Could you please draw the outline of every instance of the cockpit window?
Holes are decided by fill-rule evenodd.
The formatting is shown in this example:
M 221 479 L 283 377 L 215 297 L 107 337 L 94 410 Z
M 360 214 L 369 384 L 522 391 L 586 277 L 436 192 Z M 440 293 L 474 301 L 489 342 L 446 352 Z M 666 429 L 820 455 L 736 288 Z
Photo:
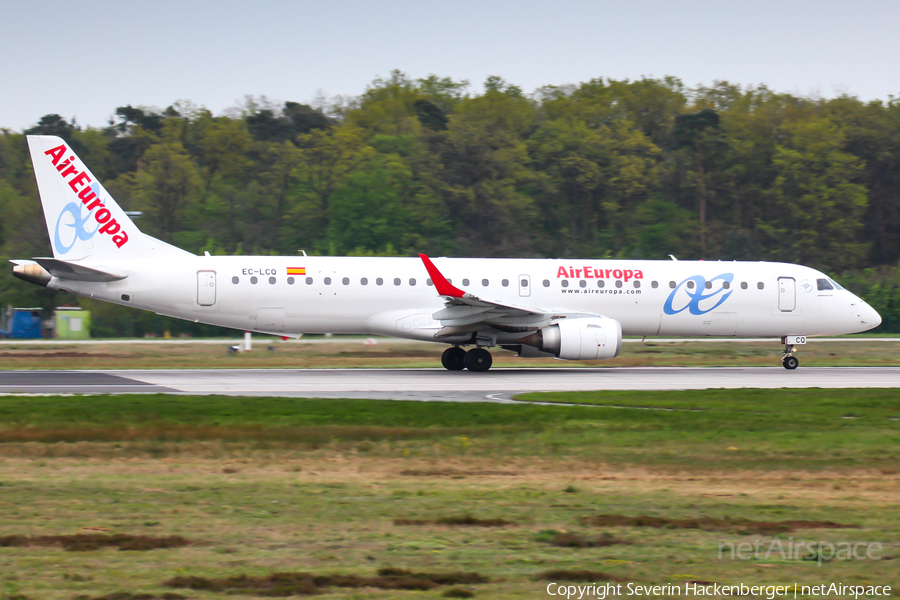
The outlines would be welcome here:
M 828 281 L 832 284 L 835 289 L 840 290 L 844 290 L 844 288 L 842 286 L 832 279 L 828 279 Z
M 817 287 L 818 291 L 829 290 L 833 290 L 834 288 L 828 279 L 822 278 L 817 279 Z

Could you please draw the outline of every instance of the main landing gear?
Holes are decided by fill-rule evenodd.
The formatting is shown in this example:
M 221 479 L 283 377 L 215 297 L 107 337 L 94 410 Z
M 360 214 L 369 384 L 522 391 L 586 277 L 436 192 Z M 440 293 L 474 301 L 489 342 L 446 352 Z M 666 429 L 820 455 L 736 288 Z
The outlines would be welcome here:
M 463 370 L 465 367 L 465 359 L 466 353 L 461 347 L 448 347 L 443 353 L 441 357 L 441 362 L 443 367 L 448 370 L 455 371 Z
M 492 364 L 492 356 L 486 349 L 477 347 L 470 350 L 468 352 L 459 347 L 454 347 L 447 348 L 443 353 L 441 359 L 442 364 L 447 370 L 456 371 L 467 369 L 474 372 L 484 372 L 489 370 Z

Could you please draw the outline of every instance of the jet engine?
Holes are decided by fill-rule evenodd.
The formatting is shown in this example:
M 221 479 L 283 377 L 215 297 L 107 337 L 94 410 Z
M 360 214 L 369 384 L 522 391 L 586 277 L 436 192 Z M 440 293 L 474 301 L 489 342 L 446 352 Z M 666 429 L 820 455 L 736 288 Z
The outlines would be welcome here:
M 606 317 L 593 317 L 591 318 L 573 318 L 561 319 L 555 323 L 517 341 L 519 343 L 531 346 L 565 360 L 597 360 L 614 358 L 619 355 L 622 343 L 622 326 L 617 320 Z

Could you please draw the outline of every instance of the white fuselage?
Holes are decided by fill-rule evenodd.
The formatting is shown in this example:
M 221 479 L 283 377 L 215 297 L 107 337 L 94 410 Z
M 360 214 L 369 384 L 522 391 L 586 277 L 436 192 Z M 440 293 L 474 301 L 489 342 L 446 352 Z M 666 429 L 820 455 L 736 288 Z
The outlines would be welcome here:
M 836 287 L 820 289 L 827 277 L 814 269 L 794 264 L 762 262 L 529 259 L 473 259 L 439 258 L 433 262 L 454 285 L 485 300 L 555 312 L 580 311 L 618 319 L 624 335 L 657 336 L 730 336 L 763 337 L 835 335 L 866 331 L 881 323 L 877 312 L 851 292 Z M 145 259 L 90 261 L 90 266 L 128 276 L 113 282 L 90 282 L 53 279 L 50 287 L 179 318 L 243 330 L 290 336 L 307 333 L 373 334 L 423 340 L 458 343 L 464 338 L 434 339 L 441 325 L 431 317 L 444 306 L 419 258 L 220 256 L 188 256 L 176 259 Z M 511 343 L 523 334 L 498 332 L 497 344 Z

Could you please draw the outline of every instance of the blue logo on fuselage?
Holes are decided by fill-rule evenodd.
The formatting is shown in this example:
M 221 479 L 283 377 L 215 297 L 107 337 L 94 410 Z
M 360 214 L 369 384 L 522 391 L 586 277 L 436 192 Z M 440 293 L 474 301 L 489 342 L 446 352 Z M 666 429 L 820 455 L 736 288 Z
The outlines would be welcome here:
M 701 315 L 709 312 L 720 306 L 731 295 L 733 291 L 726 291 L 726 282 L 729 288 L 734 278 L 732 273 L 725 273 L 712 278 L 708 282 L 704 277 L 697 275 L 688 277 L 675 286 L 668 297 L 663 308 L 665 314 L 674 315 L 687 310 L 693 315 Z M 718 299 L 715 303 L 707 307 L 708 303 Z M 693 286 L 685 285 L 693 281 Z
M 95 211 L 91 210 L 83 218 L 81 215 L 83 205 L 73 202 L 66 205 L 60 213 L 57 223 L 54 238 L 55 248 L 58 254 L 63 255 L 68 253 L 74 246 L 77 240 L 85 241 L 91 239 L 98 231 L 100 224 L 92 231 L 85 230 L 85 224 Z M 67 245 L 63 243 L 60 234 L 60 230 L 62 225 L 74 229 L 74 234 L 71 239 L 71 242 Z M 72 215 L 73 223 L 63 223 L 63 217 L 65 214 Z

